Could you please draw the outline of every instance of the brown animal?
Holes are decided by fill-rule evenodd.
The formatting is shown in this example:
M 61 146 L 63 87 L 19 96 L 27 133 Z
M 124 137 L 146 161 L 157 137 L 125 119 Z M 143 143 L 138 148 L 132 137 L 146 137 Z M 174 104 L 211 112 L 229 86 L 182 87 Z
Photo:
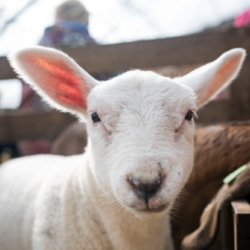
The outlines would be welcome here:
M 84 153 L 84 148 L 86 147 L 87 143 L 87 134 L 86 127 L 85 123 L 73 123 L 65 129 L 53 143 L 51 148 L 52 154 L 68 156 L 73 155 Z
M 203 210 L 205 207 L 211 200 L 223 184 L 222 181 L 229 173 L 250 161 L 250 121 L 244 122 L 234 122 L 209 126 L 199 127 L 196 129 L 195 144 L 195 159 L 194 168 L 189 180 L 185 187 L 185 194 L 184 201 L 181 201 L 181 205 L 177 206 L 176 216 L 173 216 L 173 233 L 175 241 L 176 249 L 180 248 L 179 246 L 183 238 L 195 230 L 199 225 L 199 220 Z M 220 245 L 217 249 L 221 249 Z
M 203 212 L 200 219 L 200 224 L 199 228 L 192 233 L 185 237 L 182 243 L 182 250 L 193 250 L 208 249 L 211 245 L 213 250 L 215 248 L 215 244 L 213 244 L 215 238 L 217 234 L 220 219 L 219 218 L 226 207 L 230 207 L 230 202 L 240 199 L 249 195 L 250 193 L 250 164 L 247 164 L 244 171 L 228 184 L 224 184 L 219 190 L 216 195 L 212 200 L 206 207 Z M 229 230 L 227 232 L 226 238 L 223 245 L 223 249 L 233 249 L 234 242 L 233 237 L 230 237 L 230 229 L 229 228 L 233 229 L 233 225 L 232 220 L 230 226 L 230 222 L 227 217 L 227 221 L 222 221 L 222 223 L 226 223 Z M 247 238 L 246 234 L 243 238 L 241 235 L 241 239 L 243 239 L 244 245 L 239 246 L 239 249 L 249 249 L 249 247 L 247 248 Z M 220 245 L 217 249 L 221 249 Z M 232 215 L 233 214 L 229 212 Z

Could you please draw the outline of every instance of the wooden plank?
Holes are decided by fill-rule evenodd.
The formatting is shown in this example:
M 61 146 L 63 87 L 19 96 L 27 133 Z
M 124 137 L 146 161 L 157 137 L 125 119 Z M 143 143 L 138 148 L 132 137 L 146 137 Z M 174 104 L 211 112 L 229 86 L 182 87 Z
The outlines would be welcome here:
M 73 116 L 55 111 L 29 112 L 19 112 L 1 111 L 0 116 L 0 143 L 14 142 L 21 139 L 33 139 L 40 138 L 53 139 L 57 137 L 63 129 L 71 123 L 76 120 Z
M 231 92 L 232 94 L 230 100 L 230 108 L 231 112 L 230 117 L 231 120 L 246 120 L 250 118 L 250 70 L 249 72 L 250 64 L 250 59 L 248 58 L 247 58 L 241 71 L 239 75 L 236 79 L 231 86 Z
M 73 116 L 55 111 L 44 111 L 40 112 L 34 111 L 30 112 L 12 111 L 6 111 L 2 110 L 0 113 L 0 143 L 13 142 L 22 139 L 28 139 L 43 138 L 52 139 L 56 138 L 62 130 L 72 122 L 76 120 Z M 227 102 L 219 101 L 220 102 L 215 102 L 208 105 L 198 113 L 199 117 L 198 122 L 200 124 L 202 123 L 228 121 L 228 117 Z
M 220 100 L 222 101 L 215 101 L 208 104 L 202 108 L 198 111 L 198 118 L 196 119 L 196 123 L 199 124 L 203 124 L 216 123 L 230 121 L 231 110 L 230 109 L 230 102 L 225 100 Z
M 248 201 L 244 199 L 243 199 L 231 202 L 231 204 L 233 209 L 234 219 L 234 250 L 243 250 L 250 249 L 250 205 Z
M 249 214 L 250 216 L 250 205 L 248 201 L 244 199 L 240 199 L 242 200 L 232 201 L 231 203 L 235 214 L 239 215 L 240 214 Z M 249 225 L 249 233 L 250 231 L 250 223 Z
M 143 69 L 171 65 L 180 65 L 205 63 L 216 59 L 220 54 L 233 47 L 243 47 L 250 51 L 250 28 L 246 28 L 244 29 L 233 29 L 223 33 L 216 32 L 212 33 L 200 33 L 187 36 L 161 39 L 140 41 L 119 44 L 105 45 L 91 45 L 79 48 L 60 48 L 72 57 L 86 70 L 91 74 L 104 73 L 123 71 L 134 68 L 139 68 Z M 0 79 L 9 79 L 17 77 L 9 65 L 5 57 L 0 57 Z
M 15 73 L 12 69 L 8 62 L 6 57 L 0 57 L 0 80 L 7 79 L 11 79 L 16 78 L 16 74 Z

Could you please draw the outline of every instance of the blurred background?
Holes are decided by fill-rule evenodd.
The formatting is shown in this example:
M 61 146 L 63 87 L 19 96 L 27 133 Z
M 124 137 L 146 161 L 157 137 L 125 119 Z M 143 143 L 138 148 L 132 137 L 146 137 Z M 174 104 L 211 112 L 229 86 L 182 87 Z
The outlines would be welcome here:
M 146 39 L 154 39 L 185 35 L 222 25 L 226 27 L 232 25 L 235 16 L 247 9 L 250 5 L 250 0 L 153 0 L 108 0 L 104 1 L 94 0 L 81 0 L 89 13 L 89 31 L 92 37 L 100 44 L 107 44 L 127 42 Z M 16 49 L 29 46 L 36 45 L 42 37 L 46 27 L 53 25 L 55 18 L 55 9 L 63 1 L 59 0 L 0 0 L 0 55 L 5 55 Z M 0 83 L 0 108 L 16 108 L 20 105 L 21 91 L 20 82 L 16 80 L 8 80 Z

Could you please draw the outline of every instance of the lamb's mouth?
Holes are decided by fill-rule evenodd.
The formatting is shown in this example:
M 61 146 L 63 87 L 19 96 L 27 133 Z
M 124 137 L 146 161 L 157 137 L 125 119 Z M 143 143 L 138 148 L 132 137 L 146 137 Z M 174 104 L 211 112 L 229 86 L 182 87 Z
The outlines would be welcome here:
M 144 209 L 139 209 L 133 206 L 133 208 L 137 210 L 139 212 L 153 213 L 157 213 L 162 212 L 168 208 L 169 207 L 169 203 L 167 203 L 165 204 L 160 206 L 156 208 L 149 208 L 148 206 Z

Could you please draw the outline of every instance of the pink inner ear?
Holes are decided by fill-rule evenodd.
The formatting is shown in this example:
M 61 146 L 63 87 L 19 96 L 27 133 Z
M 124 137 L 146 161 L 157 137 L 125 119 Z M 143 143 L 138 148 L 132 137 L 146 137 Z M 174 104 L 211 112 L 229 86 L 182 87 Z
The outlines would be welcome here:
M 224 63 L 220 68 L 216 74 L 211 86 L 204 94 L 199 97 L 200 101 L 201 102 L 197 104 L 199 105 L 203 103 L 203 102 L 208 100 L 209 98 L 210 97 L 222 87 L 232 76 L 232 72 L 234 72 L 238 64 L 239 58 L 234 58 L 229 61 Z
M 223 64 L 222 66 L 216 74 L 216 76 L 213 82 L 212 86 L 209 90 L 208 95 L 212 95 L 214 93 L 228 80 L 231 75 L 232 70 L 233 71 L 236 64 L 236 60 L 232 60 Z
M 33 64 L 37 65 L 44 70 L 44 75 L 40 76 L 45 78 L 46 82 L 43 84 L 46 86 L 39 86 L 43 88 L 41 89 L 46 89 L 48 94 L 53 96 L 60 101 L 68 104 L 86 107 L 86 102 L 85 97 L 87 92 L 85 83 L 84 83 L 78 78 L 74 75 L 71 68 L 70 68 L 62 62 L 58 62 L 58 65 L 54 64 L 43 59 L 34 58 L 30 58 Z

